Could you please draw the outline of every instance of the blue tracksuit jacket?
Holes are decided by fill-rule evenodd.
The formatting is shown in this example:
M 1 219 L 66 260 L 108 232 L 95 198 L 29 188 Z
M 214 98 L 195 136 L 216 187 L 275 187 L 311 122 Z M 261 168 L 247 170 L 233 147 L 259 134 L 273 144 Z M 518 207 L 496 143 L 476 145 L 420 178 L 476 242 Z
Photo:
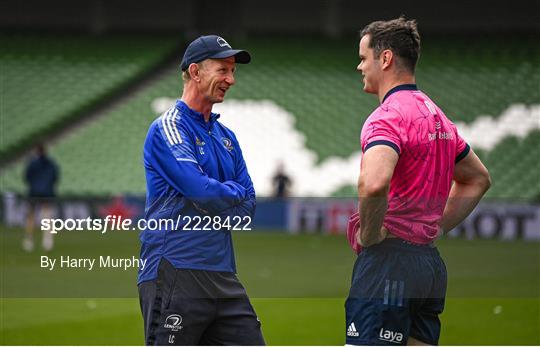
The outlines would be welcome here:
M 178 220 L 178 216 L 220 216 L 224 221 L 227 216 L 252 217 L 255 210 L 255 192 L 238 142 L 233 132 L 217 121 L 219 114 L 212 113 L 209 122 L 205 123 L 203 115 L 191 109 L 181 100 L 177 100 L 176 104 L 155 120 L 150 126 L 144 146 L 144 160 L 147 188 L 145 219 L 165 219 Z M 181 222 L 176 230 L 171 227 L 163 228 L 159 230 L 143 230 L 140 235 L 141 247 L 140 257 L 147 260 L 145 268 L 139 271 L 138 283 L 155 279 L 160 260 L 164 257 L 177 268 L 194 269 L 214 271 L 236 272 L 231 232 L 227 230 L 197 231 L 184 230 L 184 219 L 180 218 Z

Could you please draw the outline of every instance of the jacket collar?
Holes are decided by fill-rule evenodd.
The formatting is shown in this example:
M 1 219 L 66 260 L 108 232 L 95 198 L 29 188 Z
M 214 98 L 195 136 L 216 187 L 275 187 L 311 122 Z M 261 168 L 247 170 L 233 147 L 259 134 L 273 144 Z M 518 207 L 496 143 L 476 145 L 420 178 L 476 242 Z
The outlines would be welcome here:
M 205 122 L 203 114 L 192 109 L 183 101 L 181 99 L 177 99 L 175 107 L 181 112 L 182 116 L 187 116 L 193 120 L 205 126 L 211 127 L 220 117 L 220 114 L 214 113 L 212 112 L 208 123 Z

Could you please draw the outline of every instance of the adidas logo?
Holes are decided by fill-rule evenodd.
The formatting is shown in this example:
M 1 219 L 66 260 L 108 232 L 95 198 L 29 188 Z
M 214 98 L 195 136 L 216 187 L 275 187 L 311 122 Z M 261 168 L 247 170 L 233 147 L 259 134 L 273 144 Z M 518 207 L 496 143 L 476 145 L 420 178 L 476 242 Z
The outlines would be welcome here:
M 358 337 L 359 335 L 359 334 L 356 329 L 354 322 L 352 322 L 349 326 L 347 330 L 347 336 L 352 337 Z

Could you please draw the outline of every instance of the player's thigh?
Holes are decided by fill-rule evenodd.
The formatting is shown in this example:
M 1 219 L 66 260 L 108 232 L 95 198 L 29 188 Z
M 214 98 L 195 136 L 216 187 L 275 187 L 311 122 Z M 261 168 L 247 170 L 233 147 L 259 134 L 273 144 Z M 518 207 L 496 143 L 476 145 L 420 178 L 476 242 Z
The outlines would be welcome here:
M 207 298 L 201 298 L 200 293 L 190 293 L 186 298 L 185 291 L 185 281 L 190 279 L 182 277 L 185 271 L 176 269 L 166 260 L 162 260 L 158 270 L 158 278 L 154 281 L 140 283 L 139 288 L 141 300 L 141 306 L 145 323 L 145 329 L 146 345 L 198 345 L 202 334 L 213 318 L 215 307 L 214 300 Z
M 139 297 L 139 301 L 143 320 L 145 340 L 145 345 L 153 345 L 155 340 L 152 326 L 157 324 L 159 315 L 160 315 L 161 297 L 156 296 L 156 281 L 146 281 L 138 285 Z M 155 313 L 154 311 L 157 305 L 157 309 Z
M 355 265 L 353 276 L 353 281 L 349 296 L 345 304 L 346 312 L 346 344 L 356 345 L 405 344 L 408 337 L 410 326 L 410 312 L 406 292 L 408 285 L 404 270 L 400 266 L 401 258 L 396 254 L 368 253 L 360 256 Z
M 379 299 L 370 299 L 372 300 L 353 298 L 348 298 L 346 304 L 346 344 L 355 345 L 404 345 L 409 335 L 410 325 L 410 315 L 408 307 L 385 304 Z
M 222 299 L 218 300 L 217 313 L 217 317 L 205 332 L 201 340 L 201 344 L 208 345 L 265 345 L 265 343 L 261 328 L 261 324 L 247 296 L 239 298 Z
M 200 298 L 183 298 L 172 300 L 168 306 L 161 313 L 158 325 L 155 331 L 155 337 L 156 345 L 200 345 L 204 332 L 211 323 L 215 309 L 215 305 L 212 299 Z
M 415 341 L 420 341 L 425 344 L 432 345 L 438 345 L 439 337 L 440 337 L 441 325 L 439 317 L 439 313 L 433 312 L 417 312 L 412 316 L 411 323 L 411 327 L 409 337 L 413 337 Z
M 407 345 L 412 346 L 428 346 L 431 344 L 426 343 L 415 338 L 411 336 L 410 335 L 407 341 Z
M 27 222 L 34 222 L 35 217 L 37 212 L 37 206 L 38 202 L 36 198 L 30 197 L 28 198 L 27 199 L 27 203 L 28 211 L 26 216 Z
M 447 282 L 447 273 L 443 260 L 437 255 L 425 260 L 433 271 L 433 279 L 431 289 L 427 295 L 418 304 L 414 306 L 414 313 L 411 319 L 411 326 L 410 337 L 429 345 L 437 345 L 439 340 L 441 328 L 441 324 L 439 316 L 444 311 Z

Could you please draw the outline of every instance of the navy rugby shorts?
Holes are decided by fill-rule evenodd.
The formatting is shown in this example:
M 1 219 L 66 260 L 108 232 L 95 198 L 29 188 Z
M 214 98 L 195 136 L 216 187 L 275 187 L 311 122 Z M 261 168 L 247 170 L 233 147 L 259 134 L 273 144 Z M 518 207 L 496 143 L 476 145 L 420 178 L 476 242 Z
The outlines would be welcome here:
M 439 316 L 444 308 L 447 283 L 447 274 L 445 265 L 436 248 L 432 245 L 416 245 L 398 238 L 387 239 L 380 243 L 364 249 L 359 255 L 354 266 L 351 289 L 345 304 L 346 314 L 346 343 L 352 345 L 406 345 L 409 336 L 434 346 L 438 344 L 441 326 Z

